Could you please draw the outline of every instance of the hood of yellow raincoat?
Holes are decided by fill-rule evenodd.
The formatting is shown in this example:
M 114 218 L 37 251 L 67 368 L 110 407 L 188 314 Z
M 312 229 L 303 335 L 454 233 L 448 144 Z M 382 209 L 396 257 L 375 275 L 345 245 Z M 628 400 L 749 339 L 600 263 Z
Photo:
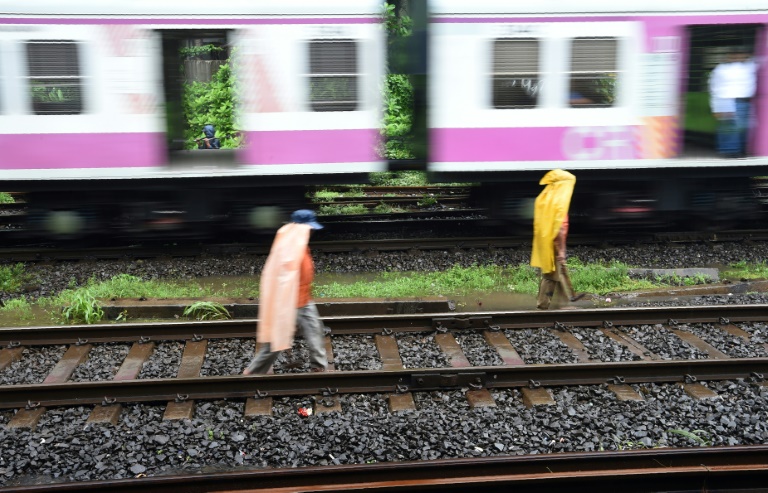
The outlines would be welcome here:
M 554 241 L 567 215 L 576 180 L 574 175 L 562 169 L 557 169 L 547 172 L 539 184 L 545 186 L 544 190 L 540 193 L 535 202 L 534 215 L 534 231 L 531 266 L 542 268 L 542 272 L 547 273 L 555 271 L 555 252 Z

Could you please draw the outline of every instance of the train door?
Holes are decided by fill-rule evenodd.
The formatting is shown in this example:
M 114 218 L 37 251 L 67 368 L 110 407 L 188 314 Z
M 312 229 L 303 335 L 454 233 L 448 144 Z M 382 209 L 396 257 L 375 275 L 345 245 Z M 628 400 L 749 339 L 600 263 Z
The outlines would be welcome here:
M 686 34 L 688 39 L 686 72 L 681 93 L 683 113 L 680 118 L 683 131 L 682 158 L 714 158 L 719 157 L 716 140 L 718 123 L 713 113 L 710 103 L 710 75 L 717 65 L 728 60 L 732 53 L 739 51 L 744 52 L 747 56 L 759 58 L 764 54 L 763 43 L 758 42 L 765 35 L 760 24 L 721 24 L 711 25 L 689 26 Z M 760 119 L 753 113 L 750 128 L 751 137 L 762 127 Z M 746 149 L 746 155 L 756 155 L 755 141 L 749 137 Z M 753 111 L 758 105 L 753 101 Z
M 160 30 L 162 42 L 162 72 L 168 156 L 168 162 L 173 165 L 224 166 L 234 164 L 234 150 L 239 138 L 233 119 L 233 111 L 225 111 L 226 108 L 234 108 L 231 80 L 232 74 L 229 59 L 232 52 L 227 30 L 194 29 Z

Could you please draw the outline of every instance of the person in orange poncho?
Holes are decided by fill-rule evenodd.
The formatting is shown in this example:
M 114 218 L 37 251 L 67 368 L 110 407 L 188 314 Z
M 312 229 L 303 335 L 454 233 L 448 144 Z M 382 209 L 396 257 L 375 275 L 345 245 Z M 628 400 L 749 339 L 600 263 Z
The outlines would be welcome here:
M 325 371 L 327 364 L 324 329 L 315 304 L 310 300 L 311 285 L 314 275 L 314 265 L 308 244 L 311 231 L 322 228 L 311 210 L 296 210 L 291 217 L 291 221 L 278 230 L 262 272 L 260 282 L 259 321 L 257 327 L 257 341 L 260 345 L 253 359 L 243 371 L 243 375 L 268 373 L 281 351 L 291 348 L 297 325 L 301 328 L 309 350 L 311 370 L 315 372 Z
M 560 168 L 547 172 L 540 182 L 545 188 L 536 199 L 534 211 L 534 232 L 531 265 L 541 269 L 542 277 L 540 283 L 537 302 L 537 309 L 548 309 L 555 293 L 566 299 L 579 298 L 574 297 L 565 266 L 566 258 L 566 241 L 568 230 L 568 211 L 576 179 L 574 175 Z

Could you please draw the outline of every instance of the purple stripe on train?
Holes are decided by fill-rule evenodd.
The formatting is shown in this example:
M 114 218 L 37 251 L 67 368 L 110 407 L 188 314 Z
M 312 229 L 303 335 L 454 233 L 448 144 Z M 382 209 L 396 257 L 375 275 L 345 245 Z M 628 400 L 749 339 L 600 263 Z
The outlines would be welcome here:
M 77 134 L 0 134 L 0 146 L 3 150 L 1 169 L 60 169 L 83 168 L 143 168 L 160 166 L 166 161 L 164 152 L 165 146 L 164 133 L 107 133 L 89 134 L 79 133 Z
M 246 146 L 242 151 L 240 157 L 245 164 L 283 164 L 380 162 L 375 150 L 379 142 L 380 136 L 378 129 L 345 129 L 343 130 L 306 130 L 284 131 L 251 131 L 246 133 Z
M 495 162 L 518 161 L 594 160 L 637 159 L 641 157 L 641 136 L 640 127 L 632 126 L 593 127 L 579 127 L 461 128 L 440 128 L 431 130 L 430 135 L 432 152 L 430 158 L 434 162 Z
M 1 169 L 142 168 L 164 166 L 166 162 L 164 133 L 102 133 L 98 134 L 0 134 L 0 148 L 4 148 Z M 377 162 L 381 160 L 375 151 L 379 141 L 379 131 L 375 128 L 346 130 L 280 131 L 246 132 L 247 147 L 240 150 L 238 157 L 246 164 L 295 164 Z
M 380 17 L 293 17 L 289 16 L 271 17 L 247 17 L 215 18 L 205 17 L 183 18 L 125 17 L 111 16 L 109 17 L 57 17 L 33 18 L 27 17 L 21 18 L 9 17 L 0 19 L 0 24 L 19 25 L 108 25 L 117 24 L 140 25 L 219 25 L 292 24 L 373 24 L 382 22 Z

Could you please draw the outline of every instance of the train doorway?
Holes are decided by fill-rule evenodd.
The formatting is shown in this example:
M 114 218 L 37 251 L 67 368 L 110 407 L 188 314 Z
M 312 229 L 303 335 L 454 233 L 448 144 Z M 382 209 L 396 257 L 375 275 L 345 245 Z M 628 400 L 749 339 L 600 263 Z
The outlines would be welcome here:
M 233 76 L 229 60 L 232 53 L 229 32 L 225 30 L 180 30 L 160 30 L 162 42 L 162 66 L 168 162 L 174 165 L 220 166 L 234 163 L 234 151 L 239 139 L 234 122 Z
M 743 51 L 748 56 L 760 56 L 758 41 L 761 37 L 762 26 L 758 24 L 726 24 L 722 25 L 690 26 L 688 30 L 687 76 L 682 91 L 682 101 L 684 109 L 681 124 L 683 131 L 682 158 L 715 158 L 720 157 L 717 146 L 717 135 L 718 121 L 715 117 L 710 104 L 710 75 L 717 65 L 728 60 L 734 51 Z M 755 120 L 753 112 L 751 134 L 755 132 Z M 749 155 L 751 150 L 749 141 L 745 152 Z

